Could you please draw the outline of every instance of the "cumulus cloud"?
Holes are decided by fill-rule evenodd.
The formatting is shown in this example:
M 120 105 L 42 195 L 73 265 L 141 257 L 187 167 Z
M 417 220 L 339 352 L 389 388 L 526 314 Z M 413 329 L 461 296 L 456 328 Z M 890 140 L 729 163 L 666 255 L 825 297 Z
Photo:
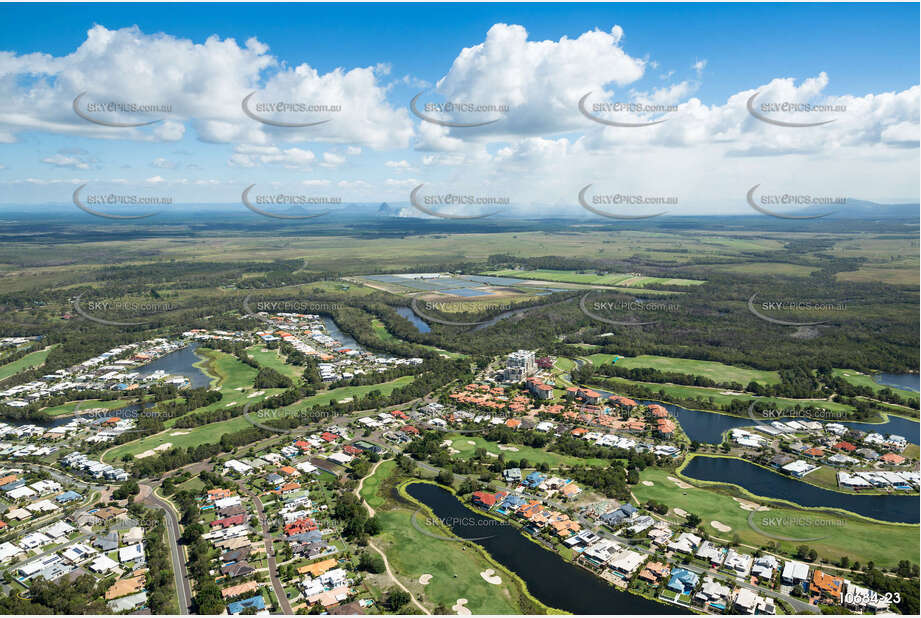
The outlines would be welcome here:
M 413 132 L 406 109 L 394 108 L 386 99 L 386 86 L 379 81 L 386 73 L 383 66 L 338 69 L 322 74 L 306 63 L 291 67 L 279 62 L 259 39 L 251 38 L 240 44 L 234 39 L 211 36 L 202 43 L 161 33 L 148 34 L 135 27 L 112 30 L 95 24 L 77 49 L 65 55 L 0 53 L 0 142 L 11 142 L 25 129 L 102 138 L 162 141 L 177 141 L 190 126 L 201 140 L 220 143 L 235 142 L 266 144 L 278 141 L 324 141 L 360 144 L 375 148 L 406 146 Z M 330 104 L 341 108 L 325 126 L 284 130 L 246 117 L 241 108 L 241 99 L 254 91 L 254 99 L 309 105 Z M 161 121 L 150 128 L 112 128 L 81 119 L 72 110 L 73 99 L 84 92 L 79 105 L 91 118 L 110 122 Z M 153 110 L 140 115 L 107 110 L 108 103 L 150 106 Z M 103 104 L 104 112 L 90 112 L 86 104 Z
M 57 154 L 47 157 L 42 158 L 41 162 L 61 168 L 68 168 L 86 170 L 91 168 L 90 164 L 81 158 L 76 156 L 57 153 Z

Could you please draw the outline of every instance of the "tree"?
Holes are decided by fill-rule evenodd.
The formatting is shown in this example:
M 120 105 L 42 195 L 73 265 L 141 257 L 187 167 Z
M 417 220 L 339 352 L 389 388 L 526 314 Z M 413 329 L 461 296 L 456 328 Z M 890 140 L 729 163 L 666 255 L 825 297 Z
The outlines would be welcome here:
M 387 597 L 387 604 L 392 611 L 396 611 L 409 603 L 411 599 L 409 593 L 399 588 L 394 587 L 389 590 Z
M 700 525 L 701 521 L 702 521 L 700 517 L 696 514 L 692 513 L 688 513 L 686 516 L 684 525 L 689 528 L 694 528 Z

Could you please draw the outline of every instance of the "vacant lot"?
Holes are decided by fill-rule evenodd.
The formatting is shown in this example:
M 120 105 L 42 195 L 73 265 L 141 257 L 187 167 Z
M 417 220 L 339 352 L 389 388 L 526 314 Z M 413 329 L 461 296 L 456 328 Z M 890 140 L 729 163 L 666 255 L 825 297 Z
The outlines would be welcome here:
M 619 367 L 624 367 L 628 369 L 643 368 L 651 368 L 666 372 L 671 372 L 704 377 L 720 382 L 735 382 L 746 386 L 751 380 L 764 384 L 776 384 L 780 382 L 779 374 L 775 371 L 766 371 L 736 367 L 717 362 L 648 355 L 642 355 L 635 357 L 623 357 L 618 359 L 615 364 Z M 615 355 L 609 354 L 594 354 L 587 357 L 597 366 L 611 363 Z

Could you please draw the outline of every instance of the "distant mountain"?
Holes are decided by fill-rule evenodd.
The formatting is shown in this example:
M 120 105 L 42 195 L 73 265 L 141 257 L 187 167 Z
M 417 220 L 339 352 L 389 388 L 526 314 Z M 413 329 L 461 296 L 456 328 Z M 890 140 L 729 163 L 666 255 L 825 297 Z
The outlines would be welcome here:
M 399 214 L 399 208 L 392 207 L 387 203 L 383 201 L 378 208 L 377 212 L 379 216 L 395 216 Z
M 919 219 L 919 204 L 882 204 L 848 198 L 847 203 L 839 205 L 815 206 L 797 210 L 795 214 L 801 216 L 813 216 L 831 212 L 827 218 L 848 219 L 889 219 L 896 218 Z M 786 214 L 794 214 L 786 209 L 777 211 Z

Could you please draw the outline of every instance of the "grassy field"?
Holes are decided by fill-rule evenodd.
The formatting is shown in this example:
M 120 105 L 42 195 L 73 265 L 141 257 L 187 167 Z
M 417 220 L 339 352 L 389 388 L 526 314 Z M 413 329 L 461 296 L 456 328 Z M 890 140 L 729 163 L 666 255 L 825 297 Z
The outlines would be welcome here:
M 48 347 L 28 354 L 19 359 L 0 366 L 0 380 L 3 380 L 21 371 L 34 368 L 44 364 L 47 357 L 54 346 Z
M 629 369 L 642 368 L 651 368 L 666 372 L 671 372 L 704 377 L 720 382 L 736 382 L 745 386 L 753 380 L 762 384 L 776 384 L 780 382 L 779 374 L 775 371 L 767 371 L 741 368 L 717 362 L 647 355 L 642 355 L 635 357 L 623 357 L 616 361 L 617 366 Z M 610 364 L 615 355 L 611 354 L 594 354 L 587 357 L 597 366 Z
M 71 402 L 55 406 L 40 410 L 49 416 L 58 416 L 72 413 L 78 405 L 82 411 L 93 408 L 99 408 L 112 409 L 124 407 L 132 404 L 135 400 L 114 399 L 105 401 L 95 400 L 88 400 L 76 402 Z
M 541 449 L 520 445 L 507 445 L 519 450 L 515 451 L 500 449 L 498 443 L 488 441 L 478 436 L 457 434 L 450 434 L 445 436 L 445 440 L 453 440 L 452 448 L 461 452 L 453 456 L 460 459 L 468 459 L 473 456 L 477 448 L 484 448 L 488 452 L 496 454 L 503 454 L 506 460 L 519 460 L 523 458 L 527 459 L 531 468 L 536 464 L 546 463 L 551 467 L 557 467 L 562 464 L 571 465 L 586 464 L 596 466 L 606 466 L 608 462 L 599 458 L 585 459 L 549 452 Z
M 674 278 L 665 278 L 638 276 L 632 274 L 612 273 L 601 275 L 594 272 L 584 272 L 540 269 L 532 270 L 523 270 L 505 269 L 484 273 L 489 275 L 546 281 L 600 285 L 605 285 L 640 288 L 652 283 L 681 286 L 705 284 L 704 281 Z
M 243 415 L 234 418 L 187 429 L 169 429 L 133 442 L 126 443 L 106 452 L 103 458 L 106 462 L 119 462 L 124 455 L 135 455 L 168 443 L 173 447 L 186 447 L 200 444 L 217 442 L 223 434 L 238 431 L 252 426 L 251 422 Z M 338 388 L 309 397 L 296 404 L 279 409 L 279 416 L 290 414 L 298 414 L 311 407 L 325 405 L 331 402 L 366 394 L 374 390 L 380 391 L 383 395 L 387 395 L 395 389 L 411 382 L 414 376 L 404 376 L 390 382 L 374 385 Z M 256 397 L 248 401 L 260 401 Z M 217 406 L 226 405 L 223 400 Z M 263 398 L 269 396 L 268 390 Z M 280 388 L 271 392 L 280 392 Z
M 296 383 L 300 383 L 303 372 L 303 367 L 299 367 L 287 364 L 278 349 L 273 350 L 269 349 L 262 345 L 256 345 L 246 348 L 251 357 L 261 366 L 271 368 L 288 377 Z
M 867 387 L 877 392 L 887 388 L 906 397 L 914 398 L 917 402 L 918 394 L 910 391 L 898 389 L 884 385 L 876 383 L 871 376 L 853 369 L 833 369 L 831 374 L 857 386 Z
M 756 527 L 772 534 L 799 539 L 824 535 L 830 530 L 828 538 L 812 541 L 779 541 L 752 529 L 748 523 L 750 511 L 742 509 L 739 502 L 732 497 L 728 488 L 705 488 L 692 485 L 689 489 L 681 489 L 666 477 L 675 473 L 649 467 L 641 473 L 641 480 L 651 482 L 653 486 L 646 486 L 642 482 L 633 487 L 633 493 L 641 503 L 651 499 L 667 504 L 672 510 L 677 507 L 701 517 L 704 528 L 713 536 L 729 540 L 737 533 L 743 543 L 759 547 L 775 540 L 784 550 L 793 551 L 797 545 L 806 544 L 815 549 L 821 558 L 837 561 L 842 555 L 864 563 L 872 559 L 878 566 L 896 566 L 901 559 L 912 559 L 919 554 L 919 527 L 915 525 L 890 525 L 809 510 L 799 510 L 791 508 L 773 508 L 769 511 L 756 512 L 753 518 Z M 844 521 L 840 527 L 816 529 L 818 520 Z M 721 532 L 710 524 L 714 520 L 732 528 L 731 532 Z M 670 511 L 666 518 L 679 523 L 684 519 Z M 773 523 L 765 517 L 782 517 L 785 521 Z M 790 521 L 810 523 L 790 526 Z
M 440 605 L 450 608 L 460 597 L 468 600 L 467 607 L 475 614 L 515 614 L 523 612 L 517 602 L 518 592 L 513 584 L 505 576 L 501 585 L 490 585 L 483 580 L 480 573 L 494 567 L 481 554 L 462 543 L 438 539 L 424 534 L 414 527 L 411 520 L 414 510 L 400 507 L 380 493 L 387 488 L 385 480 L 393 473 L 395 465 L 392 460 L 381 464 L 373 476 L 365 480 L 361 494 L 375 510 L 383 531 L 372 539 L 376 546 L 386 553 L 392 569 L 403 584 L 430 609 Z M 444 528 L 435 525 L 422 515 L 416 515 L 416 523 L 436 536 L 449 536 Z M 429 584 L 423 586 L 418 579 L 425 574 L 433 575 Z

